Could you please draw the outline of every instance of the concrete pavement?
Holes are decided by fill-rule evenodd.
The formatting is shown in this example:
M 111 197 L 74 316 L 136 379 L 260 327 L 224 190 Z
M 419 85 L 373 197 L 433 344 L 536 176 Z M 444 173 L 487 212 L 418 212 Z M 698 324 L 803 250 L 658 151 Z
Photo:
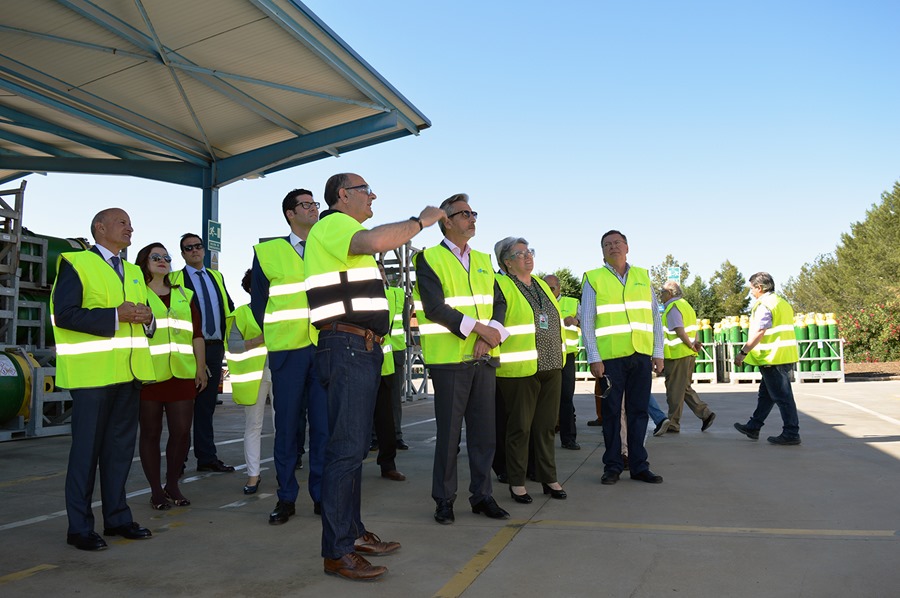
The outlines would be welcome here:
M 561 501 L 544 498 L 537 483 L 528 483 L 534 504 L 513 504 L 505 487 L 495 483 L 495 497 L 513 515 L 510 521 L 493 521 L 467 509 L 468 476 L 465 446 L 460 455 L 460 489 L 454 526 L 440 526 L 433 521 L 430 493 L 434 425 L 431 399 L 403 405 L 404 436 L 412 449 L 398 454 L 398 466 L 410 479 L 401 483 L 381 479 L 372 452 L 363 472 L 363 519 L 372 532 L 404 544 L 399 554 L 376 560 L 391 570 L 384 579 L 367 585 L 324 576 L 319 554 L 321 527 L 305 489 L 306 469 L 302 470 L 298 514 L 283 526 L 269 526 L 266 517 L 275 504 L 271 419 L 267 417 L 263 438 L 264 471 L 259 494 L 243 496 L 244 474 L 196 474 L 192 458 L 182 489 L 194 504 L 161 512 L 150 510 L 146 481 L 136 458 L 128 486 L 134 519 L 153 530 L 154 538 L 142 542 L 113 538 L 107 551 L 87 554 L 66 545 L 63 488 L 69 439 L 62 437 L 0 442 L 0 592 L 4 596 L 74 595 L 185 596 L 458 596 L 473 597 L 532 596 L 895 596 L 900 585 L 900 509 L 900 381 L 835 384 L 795 384 L 803 443 L 800 447 L 769 446 L 764 437 L 781 432 L 777 409 L 756 443 L 734 431 L 732 422 L 746 422 L 755 404 L 755 385 L 700 385 L 696 387 L 718 416 L 711 429 L 701 434 L 699 421 L 686 408 L 680 434 L 646 439 L 652 470 L 666 478 L 661 486 L 623 479 L 615 486 L 600 485 L 602 446 L 601 430 L 584 425 L 594 417 L 590 383 L 579 383 L 576 398 L 580 451 L 557 450 L 558 472 L 570 499 Z M 227 401 L 215 414 L 220 459 L 242 466 L 243 409 Z M 664 403 L 662 380 L 656 380 L 653 393 Z

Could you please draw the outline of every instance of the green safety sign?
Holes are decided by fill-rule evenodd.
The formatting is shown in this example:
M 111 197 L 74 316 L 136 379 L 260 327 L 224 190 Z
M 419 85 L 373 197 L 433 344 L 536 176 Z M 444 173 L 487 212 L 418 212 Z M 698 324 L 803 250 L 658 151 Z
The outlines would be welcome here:
M 207 229 L 207 242 L 209 251 L 221 251 L 221 223 L 209 219 Z

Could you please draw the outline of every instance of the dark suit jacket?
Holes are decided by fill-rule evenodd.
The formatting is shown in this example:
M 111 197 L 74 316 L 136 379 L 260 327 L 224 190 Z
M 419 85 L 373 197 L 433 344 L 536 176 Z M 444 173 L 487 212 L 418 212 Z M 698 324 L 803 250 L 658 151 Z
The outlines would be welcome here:
M 442 282 L 428 263 L 423 252 L 416 256 L 415 264 L 417 281 L 420 297 L 425 315 L 430 320 L 444 326 L 453 333 L 462 339 L 465 338 L 460 331 L 463 316 L 462 312 L 447 305 L 445 301 Z M 493 287 L 494 294 L 493 312 L 492 319 L 502 324 L 505 320 L 506 308 L 506 300 L 496 280 Z M 452 368 L 451 363 L 428 367 Z M 442 241 L 441 246 L 450 253 L 450 248 Z
M 223 277 L 223 286 L 225 289 L 225 298 L 223 298 L 217 284 L 211 280 L 212 286 L 215 290 L 218 300 L 221 328 L 219 331 L 221 339 L 224 341 L 226 338 L 225 331 L 226 323 L 224 306 L 226 300 L 229 307 L 229 311 L 234 312 L 234 304 L 225 286 Z M 182 269 L 184 286 L 194 292 L 193 301 L 202 314 L 202 308 L 191 277 L 186 267 Z

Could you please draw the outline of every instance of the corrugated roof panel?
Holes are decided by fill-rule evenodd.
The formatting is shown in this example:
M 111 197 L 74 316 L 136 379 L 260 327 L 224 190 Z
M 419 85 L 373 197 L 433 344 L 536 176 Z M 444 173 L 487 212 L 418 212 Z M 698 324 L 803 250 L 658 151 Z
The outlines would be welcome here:
M 85 158 L 117 156 L 128 159 L 129 154 L 102 144 L 124 145 L 160 159 L 177 159 L 202 170 L 211 159 L 194 119 L 198 120 L 217 160 L 246 153 L 306 134 L 358 121 L 347 147 L 390 139 L 431 125 L 427 120 L 305 7 L 285 0 L 271 0 L 283 12 L 267 13 L 267 7 L 248 0 L 141 0 L 160 43 L 172 51 L 165 56 L 213 71 L 268 82 L 275 85 L 175 70 L 187 101 L 148 40 L 150 31 L 134 2 L 121 0 L 74 1 L 74 10 L 50 0 L 4 3 L 2 25 L 27 31 L 0 30 L 0 128 L 5 117 L 17 120 L 30 138 Z M 42 152 L 22 147 L 13 140 L 0 139 L 0 178 L 26 169 L 52 170 L 51 162 L 19 160 L 8 152 L 38 155 Z M 253 162 L 257 156 L 276 165 L 292 161 L 298 151 L 319 157 L 325 148 L 299 144 L 280 145 L 277 154 L 267 152 L 234 162 L 253 171 L 266 170 L 266 164 Z M 44 132 L 49 124 L 89 138 L 82 143 Z M 83 47 L 79 43 L 115 48 L 116 54 Z M 404 116 L 371 119 L 387 110 Z M 65 44 L 26 31 L 72 40 Z M 177 180 L 193 185 L 204 177 L 192 176 Z M 328 137 L 328 143 L 341 145 L 339 137 Z M 127 54 L 147 54 L 146 60 Z M 230 181 L 241 173 L 229 172 Z

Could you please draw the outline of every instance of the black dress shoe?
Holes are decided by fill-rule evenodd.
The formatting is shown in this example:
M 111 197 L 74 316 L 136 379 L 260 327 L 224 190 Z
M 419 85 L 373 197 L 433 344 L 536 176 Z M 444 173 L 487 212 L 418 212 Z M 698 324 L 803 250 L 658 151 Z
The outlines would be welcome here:
M 135 522 L 131 522 L 131 523 L 112 528 L 105 528 L 103 532 L 105 536 L 114 536 L 118 535 L 130 540 L 147 539 L 153 536 L 150 530 L 141 526 Z
M 296 513 L 295 508 L 295 503 L 279 500 L 277 503 L 275 508 L 269 516 L 269 524 L 274 525 L 279 525 L 288 521 L 290 517 Z
M 512 486 L 510 486 L 509 491 L 511 496 L 515 502 L 523 504 L 529 504 L 533 502 L 532 497 L 526 492 L 520 495 L 514 492 Z
M 526 475 L 527 478 L 531 481 L 536 481 L 536 473 L 534 472 L 528 472 Z
M 759 438 L 759 429 L 752 429 L 745 425 L 739 423 L 735 423 L 734 426 L 735 429 L 749 438 L 755 440 Z
M 542 483 L 543 492 L 545 495 L 550 493 L 551 498 L 560 500 L 567 499 L 567 494 L 564 489 L 555 489 L 551 488 L 548 484 Z
M 623 470 L 629 470 L 629 465 L 628 456 L 623 454 L 622 456 L 623 464 Z
M 448 525 L 454 523 L 455 519 L 453 508 L 453 502 L 449 500 L 439 500 L 437 503 L 434 518 L 439 524 Z
M 601 484 L 606 485 L 614 485 L 619 481 L 620 475 L 618 472 L 606 471 L 601 475 Z
M 261 475 L 257 477 L 257 481 L 255 485 L 246 484 L 243 488 L 243 494 L 248 495 L 255 494 L 258 490 L 259 486 L 261 482 Z
M 298 455 L 297 461 L 295 466 L 295 470 L 303 470 L 302 455 Z
M 706 431 L 712 424 L 715 419 L 716 415 L 714 412 L 710 412 L 709 416 L 702 421 L 701 431 Z
M 505 473 L 499 473 L 501 474 L 497 474 L 497 479 L 500 483 L 505 484 L 509 483 L 508 482 L 508 475 Z
M 317 515 L 321 515 L 322 513 L 321 502 L 314 502 L 314 514 Z
M 599 418 L 594 420 L 589 420 L 587 423 L 588 426 L 595 427 L 602 426 L 602 422 Z
M 657 475 L 648 469 L 636 474 L 631 474 L 631 479 L 648 483 L 659 484 L 663 482 L 662 476 Z
M 402 439 L 397 439 L 396 442 L 396 448 L 399 450 L 409 450 L 409 445 Z
M 221 473 L 234 472 L 236 468 L 227 465 L 220 460 L 211 463 L 199 464 L 198 462 L 197 471 L 204 472 L 217 472 Z
M 67 534 L 67 544 L 74 546 L 79 550 L 92 551 L 97 551 L 106 549 L 109 545 L 94 531 L 77 534 Z
M 574 441 L 570 441 L 572 442 L 563 442 L 561 445 L 562 448 L 570 450 L 579 450 L 581 449 L 580 445 L 576 442 Z
M 489 496 L 472 506 L 472 512 L 476 514 L 483 514 L 490 518 L 497 519 L 507 519 L 510 517 L 509 513 L 500 507 L 493 498 Z
M 369 449 L 370 452 L 375 451 L 379 449 L 379 445 L 377 440 L 373 439 L 370 444 Z

